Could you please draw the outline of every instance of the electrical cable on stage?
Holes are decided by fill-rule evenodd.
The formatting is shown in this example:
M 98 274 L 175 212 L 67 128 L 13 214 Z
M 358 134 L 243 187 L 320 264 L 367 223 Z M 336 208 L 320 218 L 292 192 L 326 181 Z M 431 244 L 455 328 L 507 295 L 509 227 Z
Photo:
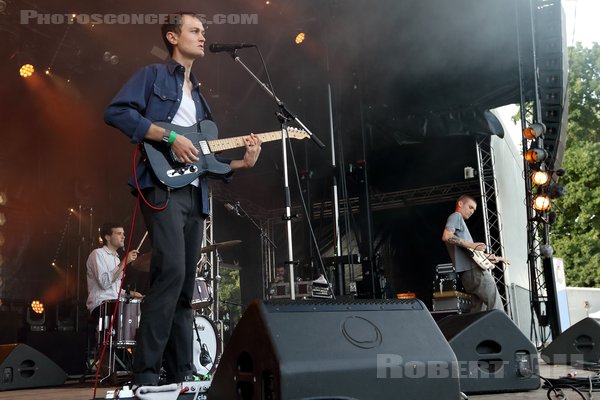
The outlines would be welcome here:
M 562 399 L 568 399 L 561 389 L 570 389 L 576 392 L 579 396 L 585 400 L 592 400 L 593 397 L 592 393 L 600 391 L 600 376 L 597 374 L 586 377 L 575 377 L 575 373 L 569 373 L 568 376 L 552 379 L 539 376 L 544 382 L 542 388 L 548 389 L 547 393 L 547 397 L 549 400 Z M 588 394 L 587 399 L 583 393 L 584 389 Z M 551 397 L 551 393 L 554 393 L 555 397 Z

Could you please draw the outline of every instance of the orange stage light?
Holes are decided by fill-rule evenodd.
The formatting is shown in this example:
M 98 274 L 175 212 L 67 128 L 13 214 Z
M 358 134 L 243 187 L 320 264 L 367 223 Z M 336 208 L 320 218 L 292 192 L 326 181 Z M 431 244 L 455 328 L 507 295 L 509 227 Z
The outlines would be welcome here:
M 22 65 L 19 71 L 20 76 L 26 78 L 32 76 L 35 70 L 33 65 L 29 64 L 25 64 L 23 65 Z

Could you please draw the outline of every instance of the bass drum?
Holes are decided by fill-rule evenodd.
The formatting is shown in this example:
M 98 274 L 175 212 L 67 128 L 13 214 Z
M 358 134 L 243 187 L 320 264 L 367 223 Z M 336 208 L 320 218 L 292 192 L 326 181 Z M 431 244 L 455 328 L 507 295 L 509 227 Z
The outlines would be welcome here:
M 216 326 L 211 319 L 204 316 L 196 316 L 194 326 L 192 327 L 193 347 L 193 362 L 198 374 L 202 375 L 209 374 L 213 374 L 217 367 L 222 352 L 220 336 Z

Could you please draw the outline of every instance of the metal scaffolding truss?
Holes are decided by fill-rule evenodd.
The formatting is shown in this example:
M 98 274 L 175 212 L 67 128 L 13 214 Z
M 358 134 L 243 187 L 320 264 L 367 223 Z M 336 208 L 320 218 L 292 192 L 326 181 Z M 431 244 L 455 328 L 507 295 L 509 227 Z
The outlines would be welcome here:
M 493 150 L 490 137 L 483 137 L 476 142 L 481 200 L 481 206 L 484 220 L 485 242 L 488 247 L 488 251 L 499 256 L 504 256 L 504 250 L 501 217 L 498 209 L 497 194 L 497 181 L 495 175 L 495 166 Z M 500 268 L 495 268 L 493 274 L 503 302 L 505 309 L 510 311 L 509 303 L 504 276 L 504 270 Z
M 371 194 L 370 198 L 373 211 L 389 210 L 405 207 L 430 204 L 434 204 L 446 201 L 454 201 L 460 194 L 470 194 L 474 195 L 480 192 L 476 181 L 472 180 L 466 180 L 461 182 L 439 185 L 382 193 Z M 312 209 L 314 218 L 324 218 L 331 217 L 332 213 L 332 201 L 326 201 L 314 204 Z M 347 203 L 344 199 L 340 199 L 340 213 L 346 213 L 349 207 L 353 214 L 359 212 L 359 197 L 350 197 Z
M 538 218 L 532 207 L 533 201 L 533 191 L 531 178 L 532 170 L 528 162 L 524 161 L 524 167 L 526 191 L 527 216 L 528 220 L 527 224 L 528 256 L 527 256 L 529 271 L 531 308 L 530 338 L 534 344 L 544 345 L 551 336 L 551 329 L 547 329 L 551 319 L 556 317 L 553 311 L 553 302 L 548 293 L 548 285 L 551 289 L 554 287 L 552 265 L 545 265 L 541 255 L 541 247 L 548 239 L 547 231 L 549 227 L 543 218 Z M 534 123 L 534 112 L 532 103 L 525 103 L 521 115 L 525 126 L 529 126 Z M 523 150 L 528 149 L 530 144 L 524 137 L 523 142 Z
M 203 240 L 202 247 L 209 245 L 214 244 L 213 227 L 214 220 L 213 217 L 213 200 L 212 189 L 209 192 L 209 202 L 210 208 L 209 214 L 205 219 Z M 214 256 L 214 252 L 210 252 L 202 255 L 204 259 L 205 266 L 210 272 L 210 277 L 214 278 L 218 272 L 216 268 Z M 207 309 L 214 321 L 218 320 L 219 316 L 217 292 L 216 288 L 213 285 L 214 297 L 212 305 Z

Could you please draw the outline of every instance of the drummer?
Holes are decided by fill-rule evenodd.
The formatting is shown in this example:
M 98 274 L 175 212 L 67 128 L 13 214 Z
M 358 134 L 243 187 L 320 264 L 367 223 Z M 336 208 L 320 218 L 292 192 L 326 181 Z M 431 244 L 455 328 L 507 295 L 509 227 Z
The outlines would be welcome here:
M 86 263 L 87 269 L 87 276 L 88 296 L 86 305 L 93 321 L 99 319 L 100 306 L 104 301 L 111 300 L 117 300 L 125 263 L 129 264 L 137 258 L 138 254 L 138 250 L 132 250 L 121 260 L 118 255 L 117 250 L 124 247 L 125 241 L 125 232 L 122 224 L 116 223 L 106 223 L 101 227 L 100 234 L 103 243 L 103 247 L 93 250 L 90 254 Z M 128 296 L 135 299 L 139 299 L 143 298 L 142 294 L 133 290 L 126 293 L 122 291 L 122 296 Z
M 275 270 L 275 277 L 273 281 L 274 284 L 284 283 L 289 282 L 289 279 L 286 272 L 285 266 L 281 265 L 278 265 Z

